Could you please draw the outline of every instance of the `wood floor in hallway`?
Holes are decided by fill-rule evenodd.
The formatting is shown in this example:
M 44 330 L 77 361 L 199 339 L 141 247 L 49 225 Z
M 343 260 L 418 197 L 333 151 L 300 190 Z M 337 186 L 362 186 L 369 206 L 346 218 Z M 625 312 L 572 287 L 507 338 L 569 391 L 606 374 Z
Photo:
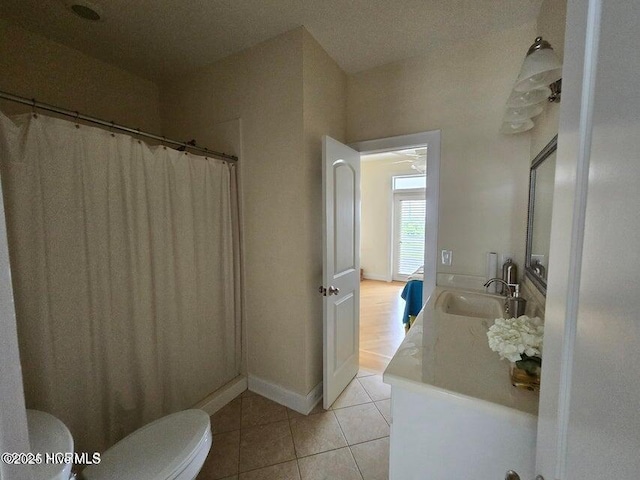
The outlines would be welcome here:
M 401 299 L 400 294 L 405 284 L 401 282 L 385 282 L 369 280 L 362 280 L 360 294 L 360 350 L 359 359 L 361 368 L 378 373 L 382 373 L 388 364 L 404 337 L 404 328 L 402 322 L 402 317 L 404 310 L 405 302 Z

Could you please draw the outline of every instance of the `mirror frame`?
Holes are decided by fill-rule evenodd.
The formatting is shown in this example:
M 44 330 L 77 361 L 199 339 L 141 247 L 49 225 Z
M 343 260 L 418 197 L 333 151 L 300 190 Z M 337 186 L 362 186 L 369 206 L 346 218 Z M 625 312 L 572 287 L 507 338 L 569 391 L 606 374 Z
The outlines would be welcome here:
M 547 284 L 545 279 L 539 276 L 531 266 L 531 260 L 533 232 L 533 218 L 535 198 L 535 190 L 536 170 L 541 165 L 557 150 L 557 142 L 558 136 L 556 135 L 541 151 L 533 160 L 530 168 L 529 189 L 529 197 L 527 217 L 526 252 L 525 257 L 525 274 L 543 295 L 546 295 Z M 547 274 L 549 265 L 547 262 Z

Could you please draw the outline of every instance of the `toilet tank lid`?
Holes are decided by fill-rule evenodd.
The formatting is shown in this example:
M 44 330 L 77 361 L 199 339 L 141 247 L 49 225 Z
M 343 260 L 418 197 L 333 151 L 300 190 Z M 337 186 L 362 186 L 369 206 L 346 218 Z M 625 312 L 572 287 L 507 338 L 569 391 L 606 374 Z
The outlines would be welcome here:
M 210 445 L 211 432 L 209 416 L 202 410 L 193 409 L 179 412 L 161 418 L 135 431 L 102 454 L 100 463 L 88 466 L 83 472 L 83 477 L 87 480 L 133 479 L 142 480 L 170 480 L 176 477 L 197 454 L 201 448 Z

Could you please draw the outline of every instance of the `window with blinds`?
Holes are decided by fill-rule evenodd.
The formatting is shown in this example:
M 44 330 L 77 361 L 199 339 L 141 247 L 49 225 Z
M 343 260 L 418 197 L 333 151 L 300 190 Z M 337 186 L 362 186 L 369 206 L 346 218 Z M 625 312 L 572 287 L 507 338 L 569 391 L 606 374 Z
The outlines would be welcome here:
M 395 202 L 395 215 L 396 219 L 395 240 L 394 279 L 405 280 L 407 276 L 414 272 L 424 264 L 426 202 L 424 194 L 408 194 L 396 195 Z

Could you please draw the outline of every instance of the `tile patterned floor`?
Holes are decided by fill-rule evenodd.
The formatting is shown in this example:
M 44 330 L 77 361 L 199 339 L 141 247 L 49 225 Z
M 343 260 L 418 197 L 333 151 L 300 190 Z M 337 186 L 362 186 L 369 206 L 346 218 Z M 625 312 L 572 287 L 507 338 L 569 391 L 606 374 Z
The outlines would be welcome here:
M 318 406 L 307 417 L 251 392 L 247 391 L 212 416 L 213 443 L 209 456 L 196 480 L 388 480 L 390 409 L 390 387 L 382 382 L 382 376 L 362 369 L 328 412 Z

